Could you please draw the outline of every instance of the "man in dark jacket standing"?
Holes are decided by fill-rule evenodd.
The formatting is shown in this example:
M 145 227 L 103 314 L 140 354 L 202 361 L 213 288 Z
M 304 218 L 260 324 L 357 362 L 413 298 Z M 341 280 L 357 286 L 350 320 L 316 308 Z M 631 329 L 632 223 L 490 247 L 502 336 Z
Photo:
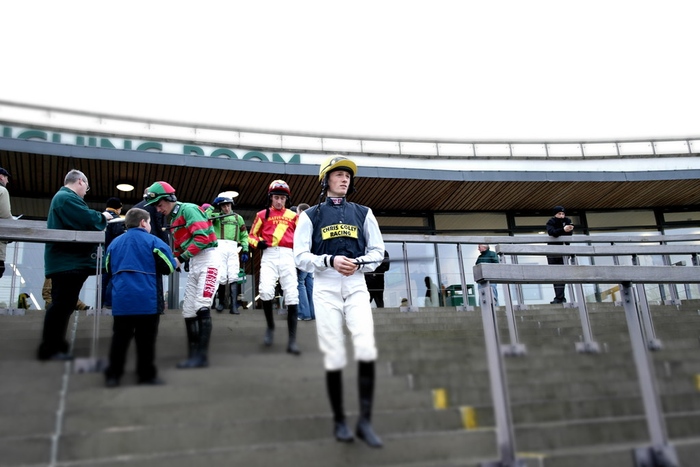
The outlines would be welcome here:
M 572 236 L 574 227 L 571 219 L 565 216 L 565 210 L 563 206 L 555 206 L 553 210 L 553 217 L 549 219 L 546 225 L 547 232 L 551 237 Z M 555 293 L 555 298 L 549 303 L 554 304 L 566 303 L 565 292 L 565 284 L 561 283 L 553 284 Z M 561 256 L 547 256 L 548 264 L 564 264 L 564 258 Z M 548 242 L 549 245 L 557 245 L 562 244 L 562 242 Z
M 104 250 L 106 252 L 113 240 L 125 232 L 125 226 L 123 222 L 116 222 L 112 223 L 109 223 L 105 232 L 105 237 Z M 112 308 L 112 294 L 111 275 L 106 272 L 102 274 L 102 307 Z M 112 197 L 107 200 L 105 211 L 109 213 L 112 221 L 120 218 L 121 212 L 123 206 L 119 198 Z
M 166 244 L 170 245 L 170 237 L 168 231 L 164 229 L 166 226 L 166 220 L 164 215 L 158 212 L 155 206 L 147 204 L 147 200 L 143 198 L 143 200 L 133 206 L 133 207 L 142 209 L 147 211 L 150 216 L 151 234 L 156 236 L 162 240 Z M 145 196 L 148 191 L 148 187 L 143 191 Z
M 165 216 L 157 211 L 154 205 L 147 205 L 147 199 L 142 200 L 133 207 L 142 209 L 148 212 L 150 216 L 150 233 L 158 238 L 168 245 L 171 245 L 170 236 L 167 229 L 165 229 L 166 225 Z M 158 298 L 159 313 L 164 315 L 165 306 L 165 302 L 164 298 L 161 294 Z M 158 278 L 162 283 L 162 275 L 157 273 Z M 148 187 L 144 191 L 144 196 L 148 191 Z M 188 270 L 189 265 L 187 264 L 184 271 Z
M 76 306 L 82 286 L 89 276 L 96 273 L 97 245 L 82 243 L 56 243 L 48 242 L 45 247 L 45 277 L 52 279 L 51 304 L 46 311 L 43 328 L 42 339 L 37 356 L 39 360 L 70 360 L 74 357 L 68 353 L 69 345 L 65 338 L 70 317 Z M 83 198 L 90 189 L 86 175 L 75 168 L 65 176 L 64 185 L 53 197 L 47 219 L 47 228 L 52 229 L 82 231 L 103 231 L 111 214 L 90 209 Z
M 374 299 L 377 308 L 384 308 L 384 301 L 383 297 L 385 286 L 385 274 L 390 268 L 390 258 L 388 253 L 385 249 L 384 256 L 384 261 L 381 262 L 373 272 L 368 272 L 364 275 L 370 297 L 370 302 Z

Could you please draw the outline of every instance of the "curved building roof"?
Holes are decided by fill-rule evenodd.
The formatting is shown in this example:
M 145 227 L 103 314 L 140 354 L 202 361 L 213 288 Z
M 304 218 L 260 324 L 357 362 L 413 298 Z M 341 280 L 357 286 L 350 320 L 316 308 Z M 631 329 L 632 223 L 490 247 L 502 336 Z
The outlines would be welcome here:
M 700 205 L 700 137 L 674 140 L 505 142 L 501 141 L 423 141 L 352 138 L 221 127 L 203 127 L 194 123 L 157 121 L 4 102 L 0 102 L 0 165 L 10 171 L 12 197 L 49 200 L 62 184 L 64 174 L 76 167 L 87 174 L 92 187 L 86 199 L 101 202 L 117 194 L 126 205 L 137 203 L 144 188 L 157 180 L 166 180 L 176 188 L 179 199 L 200 204 L 211 201 L 218 192 L 231 189 L 238 191 L 237 205 L 250 209 L 262 208 L 266 200 L 266 187 L 272 179 L 284 178 L 292 188 L 293 202 L 315 203 L 319 195 L 318 164 L 327 154 L 342 153 L 358 162 L 357 192 L 349 199 L 372 207 L 378 213 L 396 214 L 405 213 L 483 211 L 548 211 L 554 204 L 563 204 L 569 209 L 621 209 Z M 135 186 L 134 192 L 116 192 L 116 183 L 127 181 Z

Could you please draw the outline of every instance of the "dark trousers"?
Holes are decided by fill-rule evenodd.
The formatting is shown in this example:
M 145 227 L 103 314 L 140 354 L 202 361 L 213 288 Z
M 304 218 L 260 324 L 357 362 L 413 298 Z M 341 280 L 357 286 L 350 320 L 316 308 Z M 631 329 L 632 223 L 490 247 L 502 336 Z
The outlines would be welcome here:
M 41 360 L 45 360 L 57 353 L 66 353 L 69 349 L 69 344 L 66 338 L 67 329 L 70 318 L 74 311 L 79 298 L 80 290 L 90 274 L 84 271 L 69 271 L 50 275 L 52 280 L 51 299 L 51 304 L 46 311 L 42 335 L 42 341 L 39 347 L 37 357 Z
M 159 314 L 163 314 L 165 309 L 165 302 L 163 288 L 163 274 L 156 273 L 157 300 L 157 309 Z
M 382 289 L 368 289 L 368 290 L 370 297 L 370 304 L 372 300 L 374 300 L 378 308 L 383 308 L 384 306 L 384 301 L 383 296 L 384 290 Z
M 109 357 L 109 365 L 106 371 L 106 377 L 119 379 L 123 375 L 127 353 L 132 337 L 135 339 L 137 362 L 136 370 L 139 381 L 151 380 L 157 376 L 157 370 L 155 364 L 155 348 L 160 316 L 159 314 L 149 314 L 147 315 L 125 315 L 113 316 L 113 333 Z
M 555 293 L 555 299 L 561 301 L 565 300 L 565 284 L 561 283 L 554 283 L 553 286 Z M 548 256 L 547 259 L 548 264 L 553 265 L 551 264 L 558 265 L 564 265 L 564 258 L 561 256 Z
M 102 273 L 102 302 L 101 307 L 112 307 L 112 293 L 111 274 L 107 273 Z

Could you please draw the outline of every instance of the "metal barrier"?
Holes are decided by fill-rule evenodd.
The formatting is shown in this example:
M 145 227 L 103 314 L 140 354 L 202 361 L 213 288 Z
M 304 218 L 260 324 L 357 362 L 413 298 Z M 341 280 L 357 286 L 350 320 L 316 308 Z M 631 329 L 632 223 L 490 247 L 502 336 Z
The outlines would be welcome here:
M 642 285 L 652 283 L 687 284 L 700 282 L 697 269 L 693 267 L 651 266 L 629 266 L 559 265 L 532 265 L 483 263 L 473 267 L 475 280 L 483 286 L 480 292 L 481 308 L 495 417 L 500 460 L 481 464 L 485 466 L 524 466 L 524 461 L 517 459 L 504 360 L 505 352 L 499 341 L 496 311 L 493 305 L 490 283 L 518 284 L 565 283 L 572 284 L 611 283 L 620 284 L 623 298 L 623 304 L 651 442 L 651 446 L 635 448 L 633 452 L 636 466 L 659 467 L 679 466 L 675 448 L 669 442 L 656 384 L 655 374 L 649 351 L 658 349 L 661 345 L 654 345 L 653 327 L 645 294 L 638 294 L 641 314 L 637 308 L 632 284 Z M 594 256 L 631 255 L 635 257 L 647 254 L 653 255 L 688 254 L 693 255 L 693 264 L 697 264 L 697 255 L 700 245 L 655 245 L 591 246 L 497 245 L 496 249 L 500 254 Z M 582 326 L 589 331 L 588 344 L 593 344 L 587 312 L 584 306 L 582 313 Z M 581 295 L 578 300 L 586 302 Z
M 631 256 L 634 265 L 639 265 L 639 256 L 650 255 L 662 255 L 666 258 L 670 255 L 691 255 L 693 265 L 698 265 L 698 254 L 700 250 L 700 245 L 649 245 L 635 246 L 629 245 L 603 246 L 529 245 L 519 245 L 499 244 L 493 249 L 501 258 L 501 262 L 506 262 L 506 256 L 514 258 L 520 255 L 553 255 L 566 257 L 565 263 L 569 264 L 569 257 L 572 264 L 577 265 L 579 257 L 607 256 L 612 257 Z M 582 341 L 575 344 L 577 352 L 599 353 L 600 349 L 598 343 L 593 340 L 587 306 L 581 283 L 569 284 L 575 291 L 576 300 L 569 305 L 578 308 L 582 329 Z M 658 350 L 662 348 L 662 343 L 656 336 L 650 314 L 646 292 L 642 283 L 635 284 L 641 316 L 647 340 L 647 345 L 650 350 Z M 509 346 L 504 348 L 509 349 L 506 354 L 520 355 L 525 353 L 525 348 L 517 339 L 517 330 L 513 314 L 513 308 L 506 297 L 506 314 L 512 318 L 508 320 L 511 339 Z M 666 304 L 680 304 L 680 299 L 676 298 L 672 301 L 667 301 Z
M 98 307 L 101 302 L 101 279 L 103 248 L 105 237 L 104 231 L 80 231 L 47 229 L 45 221 L 14 220 L 8 219 L 0 219 L 0 240 L 7 241 L 17 241 L 37 243 L 57 242 L 62 243 L 89 243 L 98 245 L 95 268 L 96 278 L 96 305 L 93 323 L 93 332 L 90 355 L 88 359 L 76 359 L 73 366 L 78 371 L 93 371 L 98 369 L 99 364 L 97 356 L 97 350 L 99 342 L 99 329 L 100 311 Z M 10 314 L 21 314 L 20 310 L 11 309 Z
M 473 279 L 465 274 L 465 258 L 465 247 L 486 243 L 491 245 L 504 244 L 536 246 L 545 246 L 550 242 L 563 242 L 586 245 L 595 244 L 620 246 L 633 243 L 645 245 L 656 245 L 664 243 L 694 242 L 700 244 L 700 234 L 650 235 L 631 234 L 619 235 L 606 234 L 600 235 L 573 235 L 564 239 L 541 234 L 537 235 L 502 236 L 452 235 L 386 234 L 382 236 L 386 244 L 399 244 L 402 248 L 401 258 L 407 271 L 403 281 L 406 292 L 407 303 L 401 306 L 401 311 L 419 311 L 421 307 L 411 301 L 413 292 L 410 283 L 411 279 L 408 273 L 412 261 L 425 260 L 425 257 L 415 258 L 411 256 L 407 247 L 411 244 L 427 244 L 456 245 L 456 265 L 454 269 L 447 271 L 440 268 L 438 263 L 438 274 L 450 273 L 459 275 L 450 283 L 460 285 L 464 294 Z M 525 295 L 520 284 L 514 284 L 511 291 L 509 287 L 503 287 L 503 293 L 507 296 L 512 295 L 512 299 L 503 300 L 500 305 L 511 306 L 516 310 L 526 310 Z M 455 308 L 460 311 L 473 311 L 475 307 L 471 307 L 466 300 Z M 678 303 L 678 294 L 672 288 L 670 292 L 671 299 L 664 303 Z M 510 261 L 517 262 L 517 255 L 513 255 Z M 566 303 L 566 307 L 575 306 L 575 303 Z M 514 348 L 515 353 L 521 350 Z M 662 287 L 660 291 L 663 295 L 664 291 Z M 570 293 L 571 298 L 576 294 Z M 676 254 L 672 250 L 669 254 Z M 669 258 L 664 257 L 664 262 Z

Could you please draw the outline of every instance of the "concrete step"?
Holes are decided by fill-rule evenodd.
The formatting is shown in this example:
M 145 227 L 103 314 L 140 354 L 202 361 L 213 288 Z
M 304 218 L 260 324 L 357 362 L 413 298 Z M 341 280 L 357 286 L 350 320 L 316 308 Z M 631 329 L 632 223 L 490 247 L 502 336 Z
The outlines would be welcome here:
M 569 420 L 583 420 L 587 419 L 638 416 L 644 415 L 644 408 L 641 396 L 624 396 L 569 400 L 532 400 L 511 403 L 511 409 L 513 420 L 516 424 L 530 424 L 544 422 L 561 422 Z M 663 412 L 668 415 L 700 411 L 700 395 L 696 394 L 677 394 L 660 396 Z M 461 406 L 468 407 L 473 411 L 475 426 L 482 427 L 495 426 L 493 407 L 489 404 L 480 406 Z M 446 396 L 451 403 L 450 395 Z M 449 406 L 454 407 L 454 403 Z
M 591 381 L 592 382 L 577 382 L 569 383 L 563 382 L 514 386 L 510 385 L 508 389 L 511 402 L 521 402 L 536 399 L 546 398 L 553 399 L 582 399 L 625 396 L 630 397 L 638 397 L 640 392 L 638 381 L 616 382 L 611 383 Z M 410 379 L 410 383 L 415 390 L 423 390 L 441 388 L 447 390 L 452 404 L 459 405 L 482 405 L 491 403 L 491 396 L 488 381 L 476 381 L 466 385 L 462 380 L 424 378 L 420 375 L 413 375 Z M 659 394 L 677 395 L 688 394 L 696 390 L 691 383 L 680 385 L 675 382 L 669 384 L 659 384 Z
M 527 452 L 549 451 L 564 448 L 602 445 L 603 444 L 632 443 L 645 444 L 649 442 L 649 435 L 646 420 L 641 416 L 631 416 L 604 419 L 588 420 L 571 420 L 560 422 L 515 425 L 515 434 L 518 449 Z M 666 421 L 669 439 L 677 439 L 696 437 L 700 432 L 700 413 L 691 413 L 666 415 Z
M 472 465 L 498 458 L 480 314 L 439 309 L 414 314 L 382 309 L 374 313 L 379 351 L 373 424 L 387 445 L 381 450 L 372 450 L 358 442 L 346 446 L 331 439 L 331 415 L 325 391 L 323 361 L 317 347 L 315 322 L 298 322 L 298 339 L 304 353 L 298 357 L 286 354 L 286 315 L 275 315 L 277 328 L 275 343 L 270 349 L 261 344 L 265 326 L 262 311 L 244 311 L 242 315 L 214 314 L 209 369 L 177 370 L 174 365 L 185 356 L 185 329 L 180 313 L 171 309 L 161 318 L 157 362 L 165 387 L 135 386 L 132 348 L 122 386 L 106 390 L 101 373 L 71 373 L 71 366 L 56 362 L 38 363 L 33 358 L 43 322 L 43 312 L 19 316 L 0 316 L 0 374 L 13 376 L 0 386 L 0 466 L 37 466 L 52 463 L 57 466 L 116 465 L 154 466 L 207 465 L 415 466 Z M 609 450 L 599 466 L 647 436 L 622 313 L 611 306 L 599 306 L 600 335 L 609 340 L 608 353 L 583 356 L 572 351 L 579 326 L 577 311 L 547 306 L 522 312 L 520 332 L 529 349 L 526 357 L 506 360 L 518 448 L 536 453 L 529 460 L 570 462 L 575 448 L 579 452 Z M 698 366 L 697 309 L 680 316 L 671 307 L 661 309 L 659 331 L 670 334 L 668 346 L 653 355 L 669 430 L 674 441 L 698 434 L 700 398 L 691 377 Z M 111 316 L 78 316 L 75 355 L 106 357 L 111 333 Z M 355 363 L 344 370 L 345 404 L 351 425 L 358 416 Z M 434 410 L 432 392 L 440 383 L 448 392 L 448 409 Z M 479 429 L 465 430 L 460 405 L 473 405 Z M 100 340 L 93 348 L 93 329 L 98 329 Z
M 508 378 L 515 382 L 524 383 L 526 379 L 536 379 L 544 382 L 549 379 L 566 377 L 581 380 L 596 378 L 629 380 L 638 376 L 631 353 L 582 354 L 569 351 L 551 355 L 531 352 L 524 356 L 506 358 L 504 363 Z M 391 374 L 398 375 L 409 374 L 438 375 L 442 374 L 463 375 L 488 375 L 488 362 L 484 355 L 442 352 L 438 351 L 433 354 L 408 357 L 401 355 L 394 356 L 389 365 Z M 676 358 L 668 359 L 656 355 L 651 359 L 657 378 L 661 380 L 692 379 L 700 372 L 700 359 L 696 356 L 693 360 L 685 361 Z
M 292 433 L 299 430 L 291 430 L 286 442 L 269 441 L 259 433 L 251 431 L 238 443 L 233 443 L 231 439 L 222 440 L 222 445 L 217 447 L 201 446 L 191 443 L 192 432 L 175 433 L 165 450 L 147 448 L 151 440 L 146 437 L 141 440 L 147 453 L 128 453 L 132 446 L 124 446 L 120 454 L 112 456 L 102 455 L 73 459 L 72 453 L 64 449 L 59 452 L 59 465 L 63 467 L 94 465 L 112 467 L 127 465 L 134 467 L 171 467 L 251 465 L 278 467 L 297 465 L 317 467 L 392 466 L 407 462 L 422 461 L 439 465 L 441 461 L 455 457 L 486 458 L 495 456 L 495 433 L 491 430 L 480 430 L 469 432 L 457 430 L 381 435 L 386 447 L 382 449 L 370 449 L 357 439 L 354 443 L 338 443 L 329 436 L 322 439 L 304 439 L 303 433 Z M 26 450 L 27 446 L 19 443 L 2 451 L 11 459 Z M 27 461 L 35 465 L 42 465 L 42 457 L 34 456 Z M 160 433 L 160 437 L 168 437 L 167 426 Z M 215 433 L 210 429 L 210 437 L 216 437 Z
M 640 443 L 618 443 L 598 446 L 594 448 L 589 446 L 534 452 L 518 451 L 517 458 L 524 467 L 578 467 L 585 466 L 608 467 L 640 467 L 633 461 L 633 451 L 638 448 L 648 448 L 648 444 Z M 673 444 L 680 466 L 693 466 L 697 464 L 697 459 L 700 454 L 700 438 L 686 438 L 674 440 Z M 440 463 L 440 467 L 446 467 L 467 466 L 471 467 L 482 464 L 474 464 L 472 459 L 466 458 L 464 459 L 452 459 L 448 462 Z M 434 467 L 434 464 L 418 462 L 417 463 L 401 464 L 401 467 Z M 487 461 L 495 461 L 494 458 Z
M 268 443 L 284 444 L 301 441 L 327 440 L 332 434 L 332 418 L 328 413 L 293 416 L 277 414 L 268 417 L 258 416 L 240 420 L 233 411 L 227 410 L 214 422 L 201 419 L 195 415 L 194 419 L 167 422 L 160 425 L 150 422 L 144 425 L 133 425 L 118 427 L 105 426 L 84 431 L 66 432 L 62 435 L 61 446 L 64 460 L 106 457 L 115 457 L 121 454 L 122 446 L 129 446 L 129 452 L 135 455 L 144 455 L 154 451 L 165 451 L 174 446 L 173 441 L 178 439 L 187 440 L 188 444 L 203 449 L 226 448 L 236 446 L 244 447 L 263 439 Z M 433 410 L 413 411 L 406 410 L 398 412 L 376 411 L 374 427 L 381 436 L 391 436 L 394 432 L 402 434 L 456 430 L 460 428 L 459 412 L 438 412 Z M 349 417 L 348 421 L 353 428 L 356 416 Z
M 619 443 L 603 446 L 599 446 L 593 449 L 589 446 L 541 452 L 537 457 L 525 458 L 526 467 L 575 467 L 586 466 L 609 467 L 638 467 L 633 461 L 633 450 L 640 448 L 648 448 L 648 443 Z M 672 445 L 677 455 L 680 466 L 693 466 L 697 464 L 697 460 L 700 455 L 700 438 L 684 438 L 673 440 Z

